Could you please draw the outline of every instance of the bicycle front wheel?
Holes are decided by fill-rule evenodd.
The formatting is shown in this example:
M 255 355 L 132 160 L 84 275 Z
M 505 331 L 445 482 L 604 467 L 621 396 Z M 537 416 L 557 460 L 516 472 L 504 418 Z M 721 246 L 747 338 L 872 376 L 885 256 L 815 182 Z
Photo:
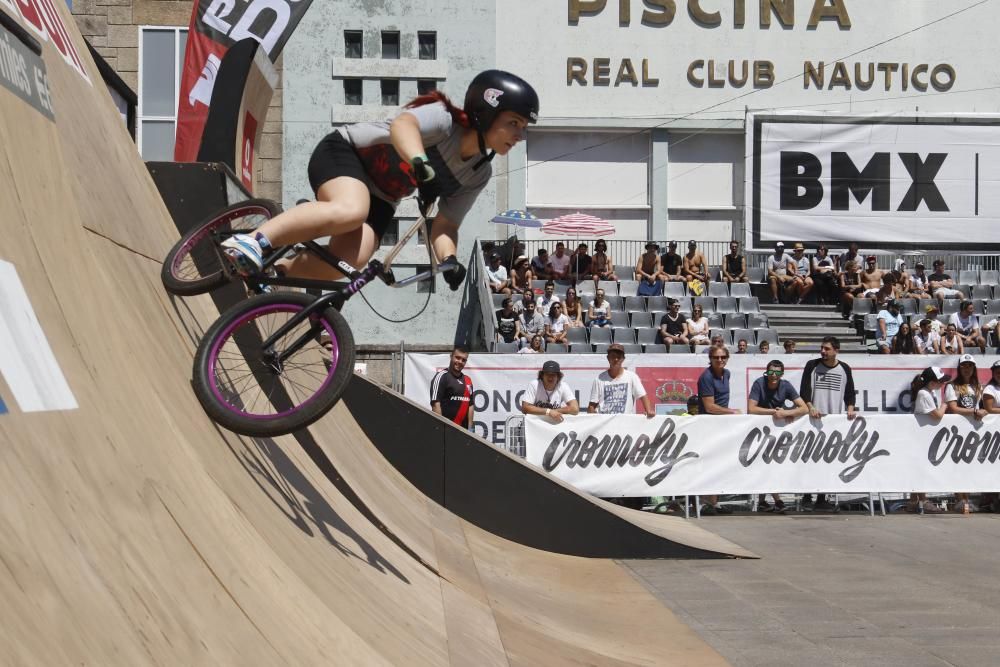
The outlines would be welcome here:
M 296 292 L 281 292 L 256 296 L 238 304 L 222 315 L 208 330 L 198 346 L 193 371 L 195 393 L 208 415 L 221 426 L 240 434 L 259 437 L 270 437 L 287 434 L 309 425 L 329 411 L 340 398 L 354 371 L 355 348 L 351 330 L 340 312 L 331 306 L 310 316 L 296 325 L 266 349 L 262 343 L 314 301 L 316 297 Z
M 281 212 L 281 207 L 274 201 L 263 199 L 250 199 L 230 206 L 212 215 L 185 233 L 169 252 L 165 258 L 161 272 L 161 279 L 166 291 L 179 296 L 193 296 L 214 290 L 228 283 L 231 277 L 220 265 L 213 232 L 252 233 L 261 225 Z

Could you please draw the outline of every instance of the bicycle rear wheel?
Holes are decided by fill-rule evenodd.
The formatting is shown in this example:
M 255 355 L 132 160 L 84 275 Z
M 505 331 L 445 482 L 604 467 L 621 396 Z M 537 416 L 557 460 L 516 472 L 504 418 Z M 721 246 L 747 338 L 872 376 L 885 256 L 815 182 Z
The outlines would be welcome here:
M 185 233 L 169 252 L 165 258 L 161 272 L 162 283 L 168 292 L 181 296 L 191 296 L 205 293 L 223 286 L 230 280 L 230 276 L 220 264 L 212 232 L 253 233 L 259 226 L 281 212 L 281 207 L 274 201 L 263 199 L 250 199 L 232 205 L 212 215 Z
M 354 371 L 355 348 L 351 330 L 340 312 L 332 306 L 313 314 L 276 341 L 271 349 L 263 349 L 263 342 L 293 317 L 313 302 L 316 298 L 299 292 L 281 292 L 252 297 L 227 311 L 208 330 L 199 344 L 194 363 L 193 376 L 195 392 L 207 414 L 220 425 L 236 433 L 259 437 L 270 437 L 290 433 L 319 419 L 339 400 Z

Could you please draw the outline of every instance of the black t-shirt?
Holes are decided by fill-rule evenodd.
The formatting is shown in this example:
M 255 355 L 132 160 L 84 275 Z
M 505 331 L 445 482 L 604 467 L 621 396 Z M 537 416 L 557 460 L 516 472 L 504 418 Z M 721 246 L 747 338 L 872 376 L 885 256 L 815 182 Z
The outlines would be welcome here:
M 669 316 L 669 314 L 664 314 L 660 322 L 661 327 L 665 325 L 667 329 L 667 334 L 674 336 L 684 334 L 686 318 L 684 314 L 679 313 L 676 320 L 672 320 Z
M 678 275 L 682 263 L 682 257 L 676 253 L 668 253 L 661 255 L 661 266 L 663 271 L 670 275 Z
M 570 272 L 577 275 L 586 274 L 589 270 L 592 263 L 592 258 L 588 255 L 575 254 L 571 257 L 570 266 Z
M 733 256 L 728 253 L 725 257 L 727 270 L 728 274 L 734 276 L 741 274 L 743 269 L 742 263 L 743 259 L 742 255 Z
M 496 311 L 497 330 L 504 342 L 513 342 L 515 338 L 517 316 L 513 311 L 508 315 L 504 315 L 503 309 Z
M 432 404 L 436 402 L 440 404 L 442 415 L 459 425 L 464 425 L 471 401 L 473 386 L 470 378 L 463 373 L 457 378 L 448 370 L 442 370 L 435 375 L 432 381 L 430 389 L 430 400 Z
M 941 272 L 936 272 L 928 276 L 928 282 L 941 282 L 946 281 L 951 279 L 951 275 Z

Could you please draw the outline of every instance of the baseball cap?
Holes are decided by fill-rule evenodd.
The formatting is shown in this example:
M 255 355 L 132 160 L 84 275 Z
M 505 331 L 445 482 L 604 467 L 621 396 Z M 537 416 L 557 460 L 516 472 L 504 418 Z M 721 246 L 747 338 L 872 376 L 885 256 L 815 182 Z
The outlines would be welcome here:
M 497 260 L 501 258 L 500 254 L 496 252 L 495 252 L 490 255 L 490 261 Z
M 993 369 L 1000 368 L 1000 359 L 999 359 L 995 361 L 994 361 L 991 367 L 991 369 Z
M 689 240 L 688 245 L 689 247 L 698 245 L 696 241 L 692 239 L 693 240 Z
M 925 313 L 929 313 L 930 312 L 939 310 L 937 305 L 933 304 L 926 305 L 925 309 Z
M 524 255 L 520 255 L 516 258 L 515 263 L 515 265 L 519 264 L 523 261 L 525 261 L 526 262 L 528 258 Z
M 877 261 L 877 257 L 874 255 L 869 255 L 866 257 L 866 261 Z
M 976 366 L 975 358 L 970 354 L 962 354 L 959 359 L 959 364 L 966 363 L 971 363 Z
M 670 241 L 668 244 L 669 247 L 677 247 L 677 242 L 675 241 Z
M 543 364 L 541 372 L 544 373 L 560 373 L 561 371 L 559 363 L 550 359 Z
M 896 299 L 892 298 L 888 298 L 886 302 L 886 308 L 894 307 L 895 306 L 899 307 L 899 304 Z
M 927 368 L 922 372 L 921 377 L 924 381 L 931 382 L 929 381 L 951 382 L 951 376 L 943 372 L 940 367 L 933 366 Z
M 625 350 L 623 345 L 619 343 L 612 343 L 608 348 L 608 352 L 619 352 L 624 355 L 625 354 Z
M 915 268 L 924 269 L 925 267 L 924 263 L 922 262 L 918 262 L 915 264 Z
M 659 249 L 659 248 L 658 244 L 652 241 L 650 241 L 646 243 L 645 247 L 647 250 L 652 249 Z
M 784 242 L 780 241 L 779 240 L 776 244 L 776 247 L 781 247 L 781 248 L 785 247 L 785 246 Z

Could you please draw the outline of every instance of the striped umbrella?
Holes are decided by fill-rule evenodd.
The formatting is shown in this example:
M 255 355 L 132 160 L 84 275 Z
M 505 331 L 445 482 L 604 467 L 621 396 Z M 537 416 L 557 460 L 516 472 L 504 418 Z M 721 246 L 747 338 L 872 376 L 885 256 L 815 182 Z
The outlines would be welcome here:
M 600 237 L 613 235 L 616 231 L 614 225 L 609 221 L 590 215 L 577 212 L 548 220 L 541 226 L 541 231 L 547 234 L 574 237 L 590 236 Z

